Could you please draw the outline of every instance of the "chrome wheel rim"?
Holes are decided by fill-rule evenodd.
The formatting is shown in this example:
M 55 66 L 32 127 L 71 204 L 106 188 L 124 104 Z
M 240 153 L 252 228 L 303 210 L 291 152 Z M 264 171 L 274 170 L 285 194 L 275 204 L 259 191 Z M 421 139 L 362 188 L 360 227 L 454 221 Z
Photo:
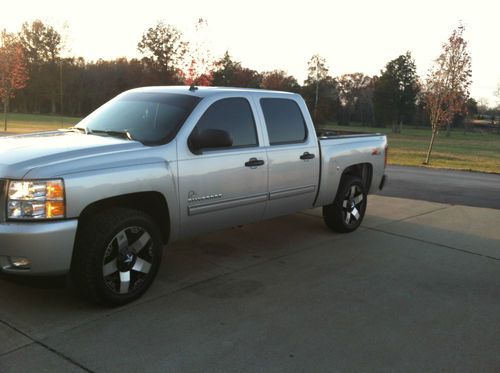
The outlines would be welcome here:
M 123 295 L 132 292 L 141 287 L 150 273 L 154 257 L 152 237 L 144 228 L 135 226 L 126 228 L 116 234 L 108 245 L 105 251 L 102 266 L 102 272 L 105 284 L 108 289 L 114 293 Z
M 347 192 L 344 199 L 342 203 L 343 220 L 346 225 L 351 226 L 357 224 L 361 217 L 361 213 L 363 206 L 364 200 L 364 196 L 362 191 L 360 187 L 356 185 L 352 185 Z

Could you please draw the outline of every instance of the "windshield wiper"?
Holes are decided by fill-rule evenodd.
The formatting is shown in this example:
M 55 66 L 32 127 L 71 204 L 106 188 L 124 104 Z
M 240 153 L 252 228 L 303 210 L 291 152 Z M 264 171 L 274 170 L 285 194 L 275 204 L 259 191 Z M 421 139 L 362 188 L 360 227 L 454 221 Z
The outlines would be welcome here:
M 87 128 L 79 127 L 74 126 L 74 127 L 67 128 L 68 131 L 75 132 L 83 132 L 85 134 L 89 134 L 93 132 Z
M 103 130 L 90 130 L 90 128 L 88 133 L 93 134 L 105 134 L 111 136 L 125 138 L 129 140 L 133 140 L 133 138 L 129 131 L 125 130 L 123 131 Z

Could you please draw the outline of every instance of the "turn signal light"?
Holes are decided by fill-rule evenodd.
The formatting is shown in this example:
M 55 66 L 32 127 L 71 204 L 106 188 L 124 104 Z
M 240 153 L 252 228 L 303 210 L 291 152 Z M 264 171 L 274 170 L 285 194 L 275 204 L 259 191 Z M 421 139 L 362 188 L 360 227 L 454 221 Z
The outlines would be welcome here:
M 62 201 L 47 201 L 45 207 L 46 205 L 46 217 L 49 218 L 59 218 L 64 216 L 65 214 L 65 209 L 64 202 Z

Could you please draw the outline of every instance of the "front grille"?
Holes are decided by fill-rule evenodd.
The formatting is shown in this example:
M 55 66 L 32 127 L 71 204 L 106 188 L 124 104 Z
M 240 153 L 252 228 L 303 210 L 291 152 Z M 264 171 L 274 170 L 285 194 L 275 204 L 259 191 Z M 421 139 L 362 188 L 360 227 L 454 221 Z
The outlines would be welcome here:
M 5 217 L 6 209 L 6 203 L 7 189 L 6 191 L 7 185 L 7 181 L 5 180 L 0 179 L 0 223 L 5 222 L 6 216 Z

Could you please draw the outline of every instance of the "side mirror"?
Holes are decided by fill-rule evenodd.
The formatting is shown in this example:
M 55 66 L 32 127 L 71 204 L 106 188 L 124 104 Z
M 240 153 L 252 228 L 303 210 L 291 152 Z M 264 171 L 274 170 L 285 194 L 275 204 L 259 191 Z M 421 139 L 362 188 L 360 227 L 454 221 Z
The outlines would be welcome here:
M 232 147 L 233 141 L 229 133 L 223 130 L 215 129 L 207 129 L 200 132 L 196 131 L 196 130 L 189 136 L 188 143 L 190 150 L 195 154 L 201 154 L 202 149 L 208 149 L 221 148 Z

